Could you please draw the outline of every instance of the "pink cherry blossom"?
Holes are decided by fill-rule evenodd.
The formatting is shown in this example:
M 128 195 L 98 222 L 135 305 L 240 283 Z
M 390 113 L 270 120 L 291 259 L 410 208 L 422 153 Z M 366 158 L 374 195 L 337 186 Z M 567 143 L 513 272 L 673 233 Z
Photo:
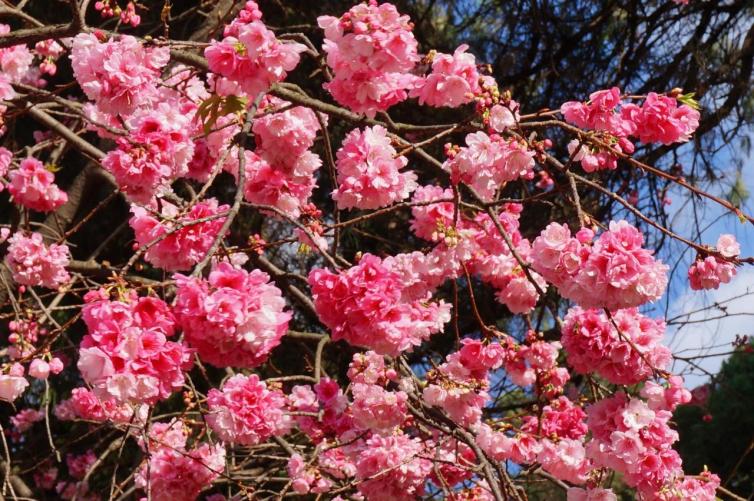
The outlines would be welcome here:
M 21 434 L 27 431 L 36 423 L 45 419 L 45 414 L 39 410 L 27 408 L 20 411 L 10 418 L 15 433 Z
M 74 38 L 71 59 L 75 77 L 87 97 L 95 102 L 104 113 L 128 115 L 138 107 L 148 104 L 155 93 L 155 86 L 161 70 L 169 62 L 169 49 L 165 47 L 153 47 L 147 48 L 134 37 L 123 35 L 116 40 L 112 39 L 103 43 L 98 40 L 95 34 L 81 33 Z
M 194 146 L 186 130 L 188 123 L 185 116 L 166 103 L 143 113 L 136 114 L 128 123 L 130 131 L 128 138 L 120 137 L 116 140 L 118 147 L 108 153 L 102 161 L 102 165 L 113 174 L 117 182 L 130 199 L 139 203 L 148 204 L 154 195 L 169 191 L 169 184 L 177 178 L 187 174 L 189 162 L 193 157 Z
M 365 254 L 357 265 L 337 275 L 325 269 L 314 269 L 309 276 L 309 283 L 312 288 L 314 303 L 321 321 L 331 329 L 334 340 L 344 339 L 354 345 L 367 347 L 379 353 L 395 356 L 420 344 L 434 333 L 439 331 L 450 318 L 450 306 L 442 301 L 438 302 L 429 301 L 429 297 L 418 299 L 402 298 L 404 285 L 398 272 L 374 255 Z
M 64 244 L 52 244 L 48 246 L 44 244 L 42 235 L 38 233 L 33 233 L 29 236 L 24 235 L 23 232 L 17 232 L 8 239 L 9 245 L 6 261 L 16 283 L 23 285 L 40 286 L 52 289 L 56 289 L 70 280 L 70 276 L 65 268 L 69 264 L 70 258 L 68 247 Z
M 553 222 L 534 240 L 531 253 L 533 268 L 549 282 L 558 287 L 561 295 L 575 301 L 584 307 L 602 307 L 612 309 L 635 307 L 657 299 L 662 295 L 667 284 L 667 266 L 653 258 L 650 250 L 642 248 L 643 236 L 637 229 L 625 221 L 612 221 L 609 226 L 609 230 L 604 232 L 590 245 L 592 232 L 585 234 L 583 244 L 578 237 L 572 237 L 569 228 Z
M 226 30 L 224 39 L 220 42 L 214 41 L 204 51 L 211 71 L 239 85 L 246 94 L 253 97 L 268 90 L 274 83 L 282 81 L 299 63 L 300 54 L 307 49 L 303 44 L 279 41 L 271 30 L 267 28 L 261 20 L 261 13 L 255 3 L 249 8 L 248 4 L 243 12 L 256 12 L 252 17 L 242 13 L 243 18 L 235 20 Z
M 134 408 L 126 403 L 118 403 L 113 398 L 100 399 L 91 391 L 86 388 L 74 388 L 69 398 L 61 401 L 54 409 L 55 416 L 62 421 L 68 421 L 78 419 L 97 422 L 111 421 L 115 423 L 124 424 L 134 422 L 140 422 L 146 419 L 146 406 Z
M 8 402 L 12 402 L 21 396 L 21 395 L 29 385 L 28 381 L 24 378 L 25 377 L 5 374 L 1 374 L 0 377 L 0 400 Z
M 736 274 L 736 269 L 733 263 L 715 256 L 708 256 L 702 259 L 697 259 L 690 267 L 688 271 L 690 286 L 692 290 L 713 289 L 719 288 L 720 284 L 729 283 Z M 716 248 L 720 255 L 727 258 L 736 258 L 740 253 L 740 246 L 733 235 L 728 234 L 724 234 L 719 237 Z
M 391 392 L 377 385 L 371 384 L 355 383 L 352 389 L 353 401 L 351 409 L 355 424 L 360 427 L 378 433 L 384 433 L 392 431 L 396 426 L 400 426 L 405 420 L 407 415 L 407 409 L 406 404 L 408 397 L 404 391 Z
M 67 195 L 54 182 L 55 178 L 53 173 L 46 169 L 42 163 L 35 158 L 29 157 L 22 161 L 17 169 L 12 170 L 9 174 L 8 190 L 15 202 L 29 209 L 42 212 L 50 212 L 55 210 L 65 203 L 68 199 Z
M 78 365 L 83 377 L 93 388 L 98 397 L 104 400 L 112 399 L 121 402 L 153 404 L 159 400 L 169 397 L 172 392 L 181 388 L 184 382 L 184 370 L 191 366 L 190 353 L 182 344 L 167 339 L 174 335 L 175 320 L 169 307 L 159 299 L 151 297 L 138 297 L 132 292 L 125 297 L 126 301 L 112 301 L 101 291 L 92 291 L 85 296 L 86 303 L 82 311 L 82 315 L 89 331 L 80 344 Z
M 202 360 L 219 367 L 255 367 L 264 362 L 286 332 L 292 314 L 284 311 L 285 302 L 279 289 L 270 283 L 268 275 L 258 270 L 247 272 L 224 261 L 214 266 L 207 280 L 176 275 L 177 287 L 175 313 L 187 341 L 198 353 Z
M 333 193 L 333 198 L 341 209 L 353 208 L 372 209 L 383 207 L 407 198 L 417 186 L 415 172 L 399 172 L 408 162 L 404 156 L 396 157 L 397 153 L 391 144 L 385 128 L 379 125 L 365 128 L 363 132 L 357 129 L 350 132 L 346 137 L 337 153 L 337 181 L 339 186 Z
M 386 436 L 374 435 L 366 441 L 364 449 L 359 455 L 356 464 L 356 478 L 359 482 L 358 491 L 371 501 L 408 501 L 413 500 L 424 493 L 424 483 L 431 470 L 431 462 L 419 456 L 422 452 L 423 447 L 420 440 L 403 435 Z
M 480 92 L 479 77 L 476 66 L 475 57 L 467 52 L 469 46 L 464 44 L 457 48 L 452 55 L 444 54 L 435 54 L 432 61 L 432 72 L 410 93 L 410 97 L 418 97 L 419 103 L 437 107 L 456 107 L 471 101 L 474 95 Z
M 628 104 L 623 106 L 621 114 L 624 118 L 636 123 L 636 134 L 642 142 L 649 143 L 656 142 L 668 145 L 677 142 L 686 142 L 699 125 L 700 113 L 684 103 L 680 106 L 675 98 L 650 92 L 640 107 L 634 104 Z
M 144 490 L 149 486 L 151 498 L 156 501 L 194 501 L 202 490 L 211 485 L 225 470 L 225 448 L 221 445 L 200 444 L 189 450 L 186 446 L 186 438 L 182 422 L 174 421 L 168 430 L 164 430 L 164 423 L 158 423 L 152 426 L 159 429 L 159 433 L 152 432 L 150 438 L 148 465 L 142 466 L 136 474 L 136 486 Z
M 589 488 L 569 487 L 567 491 L 567 501 L 618 501 L 618 499 L 611 489 L 595 488 Z
M 327 55 L 327 64 L 334 72 L 335 78 L 325 86 L 337 101 L 352 110 L 373 117 L 377 111 L 383 111 L 408 97 L 408 91 L 417 84 L 418 77 L 408 73 L 419 59 L 417 52 L 417 42 L 414 38 L 408 16 L 401 16 L 394 5 L 389 3 L 377 4 L 376 0 L 356 5 L 339 18 L 331 16 L 322 16 L 317 19 L 319 26 L 324 29 L 325 37 L 323 48 Z
M 603 310 L 584 310 L 577 307 L 571 309 L 564 320 L 562 342 L 568 356 L 569 364 L 578 372 L 585 374 L 596 373 L 613 384 L 631 385 L 639 382 L 651 376 L 655 370 L 664 370 L 672 360 L 670 350 L 662 344 L 665 331 L 665 322 L 646 317 L 633 308 L 614 311 L 610 320 Z
M 161 213 L 164 219 L 157 219 L 152 212 L 133 204 L 131 208 L 132 216 L 128 222 L 135 232 L 136 241 L 139 246 L 146 246 L 156 240 L 161 239 L 147 250 L 144 258 L 155 266 L 170 271 L 187 270 L 204 258 L 206 253 L 216 238 L 224 222 L 225 217 L 219 217 L 197 224 L 191 224 L 195 221 L 226 213 L 230 207 L 226 205 L 218 206 L 217 199 L 209 198 L 192 205 L 186 212 L 166 201 L 161 201 Z
M 534 169 L 534 152 L 528 150 L 526 146 L 512 139 L 505 139 L 496 134 L 488 135 L 481 131 L 466 135 L 466 146 L 462 148 L 443 164 L 443 168 L 449 172 L 454 183 L 464 183 L 474 188 L 484 201 L 491 201 L 495 193 L 504 182 L 512 181 L 526 175 Z
M 265 383 L 260 381 L 257 375 L 245 376 L 238 374 L 226 380 L 221 389 L 211 389 L 206 397 L 209 410 L 206 419 L 210 427 L 223 441 L 245 445 L 254 445 L 264 442 L 270 437 L 287 433 L 290 427 L 290 418 L 283 412 L 287 400 L 281 391 L 268 389 Z

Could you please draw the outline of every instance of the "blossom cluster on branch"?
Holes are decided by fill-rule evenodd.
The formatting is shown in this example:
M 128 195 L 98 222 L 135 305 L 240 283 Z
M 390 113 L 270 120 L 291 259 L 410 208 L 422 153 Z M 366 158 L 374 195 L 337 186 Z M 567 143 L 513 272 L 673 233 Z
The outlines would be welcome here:
M 525 500 L 528 477 L 542 477 L 573 501 L 618 500 L 617 487 L 634 489 L 638 499 L 655 501 L 714 500 L 721 480 L 712 472 L 683 472 L 672 411 L 692 398 L 680 377 L 671 374 L 673 353 L 663 343 L 666 325 L 652 305 L 667 293 L 670 267 L 653 250 L 642 218 L 604 216 L 586 202 L 587 182 L 600 184 L 602 170 L 651 168 L 632 157 L 636 142 L 669 146 L 690 141 L 701 115 L 677 90 L 629 96 L 614 87 L 562 105 L 559 110 L 529 110 L 498 84 L 465 44 L 449 55 L 419 45 L 410 19 L 391 4 L 369 0 L 335 16 L 319 16 L 321 48 L 305 35 L 266 25 L 258 4 L 247 0 L 216 39 L 199 44 L 92 29 L 0 49 L 0 95 L 4 120 L 13 120 L 12 107 L 33 96 L 67 110 L 55 116 L 37 108 L 50 130 L 38 131 L 39 147 L 16 151 L 0 147 L 0 188 L 15 216 L 0 228 L 3 319 L 8 319 L 8 346 L 0 370 L 0 400 L 18 409 L 10 419 L 6 462 L 44 422 L 52 452 L 33 472 L 33 489 L 65 499 L 97 500 L 133 492 L 145 500 L 246 499 L 315 494 L 331 499 L 412 500 L 426 495 L 461 500 Z M 57 174 L 77 167 L 59 160 L 66 146 L 82 151 L 131 214 L 115 232 L 129 231 L 129 259 L 123 264 L 96 260 L 103 246 L 74 240 L 75 234 L 109 199 L 72 224 L 64 209 L 78 197 L 67 176 Z M 663 233 L 690 245 L 699 255 L 687 272 L 691 290 L 713 289 L 730 282 L 744 259 L 734 236 L 724 233 L 714 248 L 691 242 L 661 226 Z M 348 248 L 344 232 L 389 214 L 395 235 L 365 235 L 392 243 L 400 252 Z M 396 123 L 387 112 L 397 104 L 455 109 L 456 123 L 435 125 Z M 103 440 L 56 463 L 61 441 L 49 431 L 80 425 Z M 141 24 L 140 4 L 102 0 L 91 8 L 134 29 Z M 532 224 L 532 201 L 552 197 L 567 202 L 562 220 Z M 47 90 L 43 77 L 71 63 L 70 96 Z M 322 78 L 321 101 L 291 82 L 307 62 L 317 70 L 304 78 Z M 479 308 L 481 295 L 489 295 L 512 322 L 492 320 L 490 309 Z M 562 134 L 530 133 L 542 113 Z M 640 211 L 616 194 L 632 215 Z

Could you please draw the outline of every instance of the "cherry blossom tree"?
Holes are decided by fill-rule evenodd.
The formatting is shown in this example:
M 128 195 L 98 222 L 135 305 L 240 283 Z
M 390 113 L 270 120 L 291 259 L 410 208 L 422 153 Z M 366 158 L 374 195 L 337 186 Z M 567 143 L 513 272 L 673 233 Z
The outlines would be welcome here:
M 0 336 L 2 498 L 194 500 L 309 498 L 383 500 L 527 500 L 535 483 L 545 483 L 567 501 L 616 501 L 623 493 L 645 501 L 739 499 L 712 470 L 690 471 L 677 451 L 673 411 L 693 400 L 668 346 L 662 303 L 678 281 L 697 291 L 722 288 L 751 263 L 733 234 L 721 233 L 715 245 L 674 229 L 644 201 L 668 200 L 670 189 L 735 217 L 747 231 L 754 219 L 735 203 L 660 162 L 664 154 L 683 155 L 727 106 L 663 84 L 637 92 L 616 86 L 596 86 L 545 109 L 497 79 L 483 53 L 462 42 L 445 51 L 418 38 L 416 21 L 392 3 L 373 1 L 338 6 L 300 25 L 274 25 L 255 1 L 198 4 L 176 13 L 167 2 L 66 0 L 63 23 L 45 23 L 27 0 L 0 8 L 11 24 L 0 24 L 0 92 L 4 147 L 0 147 Z M 660 251 L 663 238 L 691 250 L 696 257 L 681 277 Z M 205 21 L 188 37 L 175 28 L 200 11 Z M 615 186 L 615 173 L 635 176 L 636 186 Z M 693 12 L 694 7 L 667 3 L 662 11 Z

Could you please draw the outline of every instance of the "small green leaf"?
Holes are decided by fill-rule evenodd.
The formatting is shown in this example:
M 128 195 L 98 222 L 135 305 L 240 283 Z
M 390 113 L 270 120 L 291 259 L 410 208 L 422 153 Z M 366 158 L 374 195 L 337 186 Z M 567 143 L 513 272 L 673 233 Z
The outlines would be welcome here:
M 694 98 L 695 93 L 693 92 L 686 94 L 682 94 L 676 98 L 681 103 L 685 104 L 695 110 L 700 110 L 701 108 L 698 102 Z

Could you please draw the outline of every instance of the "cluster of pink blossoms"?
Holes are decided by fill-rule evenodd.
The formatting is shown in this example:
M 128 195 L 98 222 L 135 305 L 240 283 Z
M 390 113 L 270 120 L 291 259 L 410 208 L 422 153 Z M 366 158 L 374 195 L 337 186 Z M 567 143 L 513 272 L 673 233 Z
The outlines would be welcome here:
M 443 301 L 432 302 L 430 293 L 418 298 L 406 297 L 406 285 L 392 261 L 384 261 L 373 255 L 365 254 L 358 264 L 340 273 L 334 273 L 324 269 L 315 269 L 308 275 L 318 317 L 331 331 L 334 340 L 344 339 L 353 345 L 367 347 L 381 354 L 396 356 L 405 351 L 419 345 L 433 334 L 442 330 L 444 324 L 450 320 L 450 306 Z
M 135 482 L 137 487 L 150 490 L 150 498 L 156 501 L 195 501 L 202 490 L 211 485 L 225 469 L 225 448 L 221 445 L 212 445 L 204 443 L 191 449 L 187 447 L 187 437 L 182 420 L 175 420 L 168 423 L 155 423 L 149 428 L 148 462 L 137 473 Z M 146 450 L 147 444 L 142 442 L 142 448 Z
M 719 288 L 720 284 L 724 284 L 729 283 L 736 274 L 735 265 L 731 262 L 716 256 L 708 256 L 702 259 L 698 259 L 689 267 L 688 274 L 691 290 L 714 289 Z M 719 237 L 716 248 L 722 257 L 732 259 L 737 257 L 740 253 L 740 246 L 733 235 L 728 234 L 724 234 Z
M 50 212 L 55 210 L 65 203 L 68 199 L 67 195 L 54 182 L 55 178 L 53 173 L 46 169 L 42 163 L 32 156 L 21 161 L 18 168 L 10 171 L 8 189 L 15 202 L 29 209 L 41 212 Z M 6 156 L 3 160 L 9 160 Z
M 611 313 L 612 321 L 603 310 L 584 310 L 577 307 L 571 309 L 565 318 L 562 333 L 562 345 L 568 355 L 569 364 L 578 372 L 583 374 L 596 373 L 613 384 L 624 385 L 632 385 L 649 378 L 655 370 L 664 370 L 671 360 L 671 351 L 661 343 L 665 332 L 665 322 L 643 316 L 636 308 L 622 309 Z
M 89 421 L 100 422 L 110 421 L 121 424 L 145 421 L 147 416 L 147 406 L 134 407 L 126 403 L 119 402 L 112 398 L 101 399 L 90 390 L 86 388 L 74 388 L 69 398 L 60 402 L 54 409 L 55 416 L 62 421 L 70 421 L 78 419 Z
M 598 131 L 598 137 L 619 152 L 630 154 L 635 150 L 628 136 L 638 137 L 642 142 L 649 143 L 657 142 L 665 144 L 688 141 L 690 136 L 699 125 L 699 112 L 685 104 L 680 106 L 674 97 L 663 96 L 650 92 L 641 106 L 631 103 L 622 103 L 620 91 L 617 87 L 592 93 L 589 102 L 570 101 L 563 104 L 560 110 L 567 121 L 581 128 Z M 610 150 L 580 144 L 576 139 L 568 145 L 569 154 L 573 156 L 573 160 L 580 162 L 585 171 L 590 172 L 606 169 L 616 169 L 617 159 Z
M 521 177 L 526 179 L 533 178 L 534 158 L 534 152 L 530 150 L 523 144 L 513 139 L 506 139 L 496 134 L 489 135 L 482 131 L 468 134 L 465 140 L 466 146 L 458 149 L 449 151 L 449 158 L 442 167 L 450 173 L 452 182 L 456 184 L 463 182 L 473 188 L 484 201 L 491 201 L 497 191 L 504 182 L 516 180 Z
M 248 272 L 227 262 L 220 262 L 213 267 L 208 280 L 175 274 L 177 288 L 174 312 L 187 342 L 196 350 L 203 361 L 219 367 L 256 367 L 265 361 L 273 349 L 279 345 L 282 336 L 286 333 L 291 314 L 284 311 L 285 302 L 279 289 L 269 282 L 269 276 L 258 270 Z
M 405 199 L 417 188 L 415 172 L 399 172 L 408 163 L 404 156 L 396 157 L 397 152 L 393 147 L 384 126 L 366 127 L 363 132 L 357 129 L 350 132 L 345 138 L 341 147 L 337 153 L 337 180 L 339 187 L 331 194 L 341 209 L 355 208 L 366 209 L 377 209 Z
M 505 461 L 510 460 L 520 464 L 539 463 L 545 471 L 559 479 L 578 484 L 583 484 L 589 472 L 590 464 L 583 442 L 588 430 L 584 421 L 585 413 L 566 397 L 560 397 L 544 407 L 539 419 L 535 416 L 527 416 L 521 429 L 517 432 L 510 434 L 504 431 L 495 431 L 488 425 L 481 423 L 475 426 L 477 444 L 495 461 Z
M 310 151 L 321 126 L 314 111 L 304 107 L 295 107 L 283 110 L 289 103 L 268 96 L 260 107 L 260 113 L 265 113 L 255 121 L 252 129 L 258 142 L 256 151 L 245 151 L 244 188 L 244 199 L 250 203 L 273 206 L 291 217 L 299 217 L 316 185 L 316 173 L 322 162 L 318 155 Z M 234 147 L 224 168 L 238 179 L 238 152 Z
M 120 36 L 116 41 L 112 39 L 102 43 L 95 34 L 83 33 L 76 36 L 73 41 L 71 57 L 75 78 L 88 98 L 94 102 L 103 113 L 129 115 L 137 108 L 149 102 L 155 92 L 155 83 L 160 75 L 160 71 L 169 61 L 169 49 L 154 47 L 147 48 L 135 38 L 127 35 Z
M 189 134 L 187 117 L 179 109 L 175 109 L 169 104 L 163 104 L 150 110 L 137 113 L 128 121 L 129 131 L 128 137 L 117 137 L 116 142 L 118 147 L 108 153 L 102 161 L 102 165 L 111 172 L 120 186 L 130 199 L 143 204 L 149 203 L 155 195 L 169 190 L 169 184 L 177 178 L 187 174 L 189 161 L 193 158 L 194 146 Z
M 456 223 L 455 218 L 452 190 L 433 186 L 424 186 L 417 189 L 412 199 L 416 205 L 412 209 L 411 228 L 416 236 L 438 244 L 430 253 L 421 260 L 413 259 L 410 268 L 420 273 L 420 281 L 438 286 L 446 279 L 458 278 L 463 272 L 463 265 L 497 290 L 496 298 L 514 313 L 525 313 L 533 309 L 539 297 L 539 290 L 547 290 L 547 284 L 539 274 L 530 271 L 531 281 L 490 216 L 486 214 L 476 214 L 472 220 L 461 213 Z M 497 218 L 516 252 L 525 264 L 530 264 L 531 243 L 520 235 L 518 219 L 523 207 L 518 204 L 507 204 L 500 207 Z
M 402 434 L 390 436 L 374 435 L 364 443 L 364 447 L 356 462 L 356 478 L 359 482 L 358 491 L 371 501 L 412 501 L 423 494 L 425 480 L 432 468 L 432 462 L 422 457 L 424 450 L 424 446 L 421 440 Z
M 162 221 L 145 209 L 135 205 L 131 207 L 132 216 L 128 222 L 134 231 L 137 246 L 145 246 L 158 239 L 163 238 L 147 250 L 145 258 L 150 264 L 168 271 L 188 270 L 205 256 L 225 221 L 225 217 L 219 217 L 203 222 L 194 224 L 193 222 L 228 212 L 229 206 L 218 204 L 216 199 L 210 198 L 196 203 L 187 211 L 183 211 L 169 202 L 161 201 Z
M 572 300 L 587 308 L 607 308 L 611 310 L 634 307 L 657 299 L 663 294 L 667 284 L 667 266 L 653 258 L 652 251 L 642 248 L 644 238 L 640 231 L 626 221 L 611 221 L 608 229 L 592 242 L 595 233 L 583 227 L 573 238 L 568 227 L 553 222 L 534 240 L 531 251 L 532 265 L 546 280 L 556 286 L 562 296 Z
M 284 411 L 286 404 L 286 397 L 281 391 L 268 389 L 265 383 L 260 381 L 257 375 L 245 376 L 238 374 L 225 381 L 221 390 L 211 389 L 207 395 L 207 401 L 209 412 L 206 417 L 207 422 L 212 429 L 223 441 L 243 445 L 254 445 L 264 442 L 272 436 L 282 435 L 289 432 L 291 421 Z
M 225 27 L 223 41 L 213 41 L 204 53 L 211 71 L 238 85 L 243 92 L 252 97 L 269 89 L 273 84 L 281 81 L 298 65 L 301 53 L 306 51 L 306 46 L 298 43 L 279 41 L 271 30 L 267 28 L 261 20 L 262 14 L 255 2 L 247 1 L 243 9 L 232 23 Z
M 481 91 L 479 74 L 476 67 L 475 58 L 472 54 L 467 53 L 468 45 L 463 44 L 457 48 L 453 54 L 433 54 L 432 59 L 432 69 L 430 74 L 415 86 L 411 91 L 410 96 L 418 98 L 419 104 L 437 107 L 456 107 L 469 102 Z
M 56 289 L 70 280 L 70 276 L 65 268 L 70 263 L 70 253 L 68 247 L 64 244 L 55 244 L 45 245 L 41 233 L 32 233 L 29 237 L 19 231 L 8 239 L 9 247 L 5 261 L 12 274 L 14 280 L 17 284 L 32 286 L 40 286 L 52 289 Z
M 180 343 L 167 340 L 175 334 L 175 320 L 169 306 L 160 299 L 152 297 L 138 297 L 134 291 L 123 293 L 124 301 L 111 301 L 104 290 L 87 292 L 81 315 L 89 331 L 80 344 L 78 367 L 85 381 L 92 386 L 95 393 L 102 401 L 112 399 L 120 402 L 153 404 L 168 397 L 175 391 L 181 388 L 184 382 L 184 371 L 191 367 L 190 352 Z
M 418 78 L 410 73 L 418 60 L 417 45 L 408 16 L 401 16 L 394 5 L 387 3 L 378 5 L 376 0 L 371 0 L 353 7 L 339 18 L 323 15 L 316 20 L 325 33 L 324 50 L 327 54 L 327 63 L 334 73 L 334 80 L 324 85 L 336 101 L 358 113 L 363 113 L 371 118 L 379 111 L 384 111 L 391 106 L 408 98 L 408 90 L 416 85 Z
M 677 404 L 690 399 L 688 392 L 674 392 L 675 397 L 684 400 L 650 400 L 649 404 L 638 398 L 630 398 L 620 391 L 614 396 L 600 401 L 589 407 L 587 423 L 593 439 L 587 444 L 587 450 L 595 465 L 610 468 L 622 473 L 626 484 L 637 488 L 644 498 L 654 501 L 664 501 L 688 499 L 703 501 L 714 501 L 719 479 L 716 475 L 704 474 L 696 478 L 684 477 L 681 467 L 681 458 L 671 445 L 678 439 L 678 434 L 669 426 L 672 410 Z

